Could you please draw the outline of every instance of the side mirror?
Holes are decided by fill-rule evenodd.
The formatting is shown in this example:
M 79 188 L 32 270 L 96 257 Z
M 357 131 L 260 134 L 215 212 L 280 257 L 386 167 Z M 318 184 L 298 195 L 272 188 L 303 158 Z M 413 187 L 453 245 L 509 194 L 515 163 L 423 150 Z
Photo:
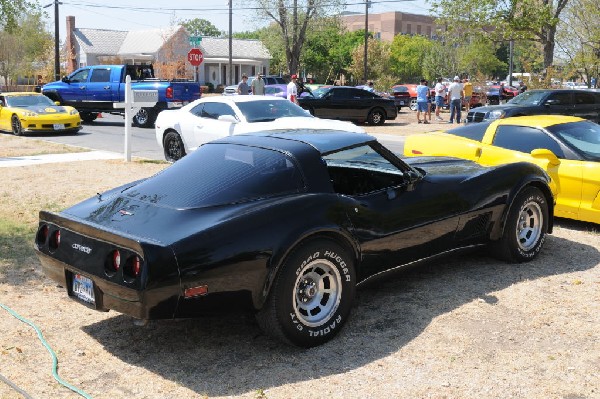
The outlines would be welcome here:
M 547 149 L 533 149 L 530 154 L 533 158 L 540 159 L 544 159 L 548 161 L 549 165 L 553 166 L 557 166 L 561 163 L 558 157 L 551 151 Z
M 70 83 L 70 81 L 69 77 L 65 76 L 60 80 L 65 83 Z
M 561 102 L 559 100 L 553 99 L 549 99 L 545 101 L 543 105 L 548 106 L 557 105 Z
M 234 117 L 236 116 L 228 115 L 220 115 L 217 120 L 225 122 L 236 123 L 238 123 L 238 120 Z
M 60 106 L 60 104 L 61 106 L 60 101 L 54 101 L 54 104 L 58 106 Z

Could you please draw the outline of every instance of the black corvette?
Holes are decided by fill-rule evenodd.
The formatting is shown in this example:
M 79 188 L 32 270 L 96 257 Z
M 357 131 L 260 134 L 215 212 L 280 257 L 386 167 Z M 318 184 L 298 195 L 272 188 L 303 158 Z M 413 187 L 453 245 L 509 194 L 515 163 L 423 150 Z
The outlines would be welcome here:
M 261 327 L 271 335 L 307 348 L 326 342 L 336 334 L 348 318 L 357 285 L 403 265 L 462 249 L 489 246 L 493 253 L 510 262 L 529 261 L 537 255 L 553 224 L 553 196 L 546 173 L 533 164 L 519 162 L 490 168 L 454 158 L 414 158 L 401 160 L 370 136 L 363 134 L 314 130 L 233 136 L 203 145 L 198 150 L 154 176 L 103 193 L 58 213 L 41 211 L 35 246 L 45 273 L 65 287 L 68 295 L 92 308 L 105 311 L 112 309 L 139 319 L 186 318 L 204 313 L 246 308 L 255 311 Z

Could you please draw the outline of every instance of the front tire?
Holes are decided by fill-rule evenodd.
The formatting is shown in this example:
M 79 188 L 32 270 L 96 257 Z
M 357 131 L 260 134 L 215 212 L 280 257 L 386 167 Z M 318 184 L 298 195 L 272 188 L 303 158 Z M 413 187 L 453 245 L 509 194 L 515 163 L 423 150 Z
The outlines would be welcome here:
M 80 116 L 82 121 L 85 123 L 91 123 L 97 119 L 98 115 L 98 113 L 84 112 L 80 112 Z
M 279 270 L 275 279 L 267 301 L 257 315 L 257 320 L 264 332 L 283 341 L 305 348 L 317 346 L 330 340 L 339 332 L 349 315 L 355 295 L 355 278 L 354 261 L 346 249 L 329 239 L 315 239 L 293 250 Z
M 186 155 L 185 149 L 184 145 L 180 136 L 177 132 L 173 131 L 168 131 L 163 140 L 163 144 L 165 159 L 169 162 L 174 162 L 180 159 Z
M 22 126 L 19 118 L 16 114 L 11 116 L 11 123 L 12 133 L 16 136 L 20 136 L 24 134 Z
M 519 263 L 533 260 L 539 253 L 545 240 L 548 228 L 548 206 L 546 198 L 540 190 L 534 187 L 528 187 L 521 192 L 515 200 L 509 212 L 505 226 L 502 238 L 498 241 L 492 244 L 492 250 L 494 255 L 506 261 L 514 263 Z
M 417 111 L 417 102 L 416 98 L 411 98 L 409 105 L 409 108 L 413 111 Z

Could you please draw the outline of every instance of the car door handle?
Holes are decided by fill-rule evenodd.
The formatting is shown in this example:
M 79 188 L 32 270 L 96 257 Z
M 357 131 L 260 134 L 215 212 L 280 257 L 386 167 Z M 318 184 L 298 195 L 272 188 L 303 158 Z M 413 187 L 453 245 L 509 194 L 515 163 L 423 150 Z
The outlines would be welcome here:
M 80 88 L 79 86 L 80 90 L 84 90 L 87 88 L 84 86 L 80 86 Z
M 475 157 L 479 158 L 480 156 L 481 158 L 482 152 L 482 148 L 480 147 L 478 147 L 475 152 Z
M 109 90 L 110 88 L 110 86 L 105 86 L 103 87 L 105 90 Z

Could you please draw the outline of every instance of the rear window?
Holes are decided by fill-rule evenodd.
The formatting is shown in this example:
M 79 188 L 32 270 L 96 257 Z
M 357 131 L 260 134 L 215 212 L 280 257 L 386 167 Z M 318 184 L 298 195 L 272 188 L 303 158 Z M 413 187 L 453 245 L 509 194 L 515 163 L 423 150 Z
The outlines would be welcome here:
M 479 141 L 481 142 L 489 125 L 491 121 L 489 122 L 477 123 L 469 124 L 452 129 L 448 130 L 446 133 L 461 137 L 467 138 L 473 140 Z
M 155 176 L 126 191 L 125 195 L 139 200 L 175 208 L 191 208 L 236 203 L 301 191 L 304 187 L 304 181 L 301 173 L 293 159 L 285 154 L 277 151 L 261 148 L 230 144 L 206 144 Z

